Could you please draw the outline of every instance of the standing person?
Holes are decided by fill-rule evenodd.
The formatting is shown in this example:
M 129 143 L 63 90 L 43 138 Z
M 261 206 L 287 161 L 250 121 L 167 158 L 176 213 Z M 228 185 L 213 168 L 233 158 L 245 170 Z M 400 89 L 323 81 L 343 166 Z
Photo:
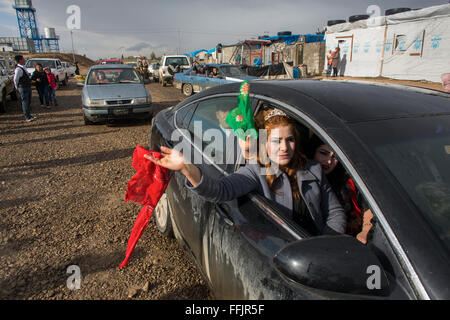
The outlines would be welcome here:
M 49 82 L 49 86 L 48 91 L 49 89 L 49 95 L 50 105 L 57 106 L 56 96 L 55 92 L 58 87 L 56 82 L 56 78 L 54 74 L 52 73 L 50 68 L 49 67 L 45 67 L 44 70 L 47 76 L 48 82 Z
M 74 62 L 76 69 L 75 70 L 75 74 L 78 75 L 80 75 L 79 66 L 78 68 L 78 63 L 76 60 L 75 63 Z
M 21 102 L 24 115 L 27 122 L 33 121 L 36 117 L 31 116 L 30 109 L 31 99 L 32 95 L 31 84 L 31 76 L 28 72 L 24 66 L 26 61 L 22 55 L 16 55 L 15 57 L 16 65 L 14 77 L 14 83 L 16 90 L 18 90 L 21 98 Z
M 336 46 L 335 51 L 333 54 L 332 60 L 333 76 L 333 77 L 337 77 L 338 75 L 338 67 L 340 60 L 340 48 Z
M 326 72 L 327 77 L 331 76 L 332 68 L 332 62 L 333 54 L 332 50 L 329 50 L 327 56 L 327 74 Z
M 46 107 L 49 108 L 49 93 L 48 91 L 49 85 L 46 73 L 45 73 L 41 64 L 37 63 L 35 66 L 35 70 L 32 75 L 31 80 L 37 81 L 36 82 L 36 88 L 38 92 L 39 95 L 40 105 L 42 107 L 45 99 Z

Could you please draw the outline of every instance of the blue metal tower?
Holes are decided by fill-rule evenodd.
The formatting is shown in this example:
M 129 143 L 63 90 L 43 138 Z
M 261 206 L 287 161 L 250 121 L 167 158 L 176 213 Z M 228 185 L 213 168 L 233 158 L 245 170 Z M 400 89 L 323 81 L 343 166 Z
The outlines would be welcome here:
M 28 38 L 33 40 L 35 47 L 36 52 L 43 52 L 42 40 L 39 34 L 36 21 L 35 12 L 35 8 L 33 8 L 31 0 L 15 0 L 13 7 L 16 11 L 17 16 L 20 35 L 23 38 Z

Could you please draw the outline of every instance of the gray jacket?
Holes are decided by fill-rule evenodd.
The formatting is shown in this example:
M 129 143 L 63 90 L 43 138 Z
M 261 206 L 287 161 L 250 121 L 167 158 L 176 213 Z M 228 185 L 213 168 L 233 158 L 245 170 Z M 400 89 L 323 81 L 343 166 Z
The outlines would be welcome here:
M 293 199 L 291 187 L 287 175 L 279 170 L 276 174 L 276 183 L 279 187 L 276 194 L 270 190 L 264 174 L 263 168 L 256 164 L 247 164 L 236 172 L 230 175 L 217 180 L 209 177 L 202 172 L 202 177 L 200 183 L 194 188 L 186 179 L 186 187 L 195 192 L 209 201 L 218 202 L 229 201 L 254 191 L 277 203 L 286 208 L 291 212 L 293 208 Z M 339 233 L 344 233 L 346 228 L 346 217 L 343 209 L 325 177 L 319 164 L 315 162 L 308 162 L 305 169 L 297 171 L 297 178 L 301 195 L 305 202 L 317 227 L 319 233 L 334 233 L 327 228 L 330 228 Z

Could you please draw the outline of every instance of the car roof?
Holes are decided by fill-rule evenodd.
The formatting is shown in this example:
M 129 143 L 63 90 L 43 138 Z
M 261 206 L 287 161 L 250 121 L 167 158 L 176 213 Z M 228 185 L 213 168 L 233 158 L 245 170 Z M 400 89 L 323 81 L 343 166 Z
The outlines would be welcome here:
M 450 94 L 435 90 L 431 90 L 409 86 L 403 86 L 350 81 L 326 80 L 269 80 L 261 81 L 250 81 L 250 93 L 267 96 L 294 106 L 299 106 L 299 101 L 305 101 L 305 97 L 319 103 L 324 109 L 338 117 L 343 121 L 348 123 L 389 119 L 404 117 L 417 117 L 440 114 L 450 114 Z M 218 86 L 198 93 L 194 97 L 206 96 L 214 93 L 231 92 L 238 92 L 241 83 L 235 83 Z
M 120 68 L 128 68 L 132 69 L 133 67 L 129 65 L 125 64 L 106 64 L 104 65 L 95 65 L 90 68 L 91 69 L 103 69 Z
M 58 58 L 41 58 L 29 57 L 31 58 L 27 58 L 27 60 L 61 60 Z

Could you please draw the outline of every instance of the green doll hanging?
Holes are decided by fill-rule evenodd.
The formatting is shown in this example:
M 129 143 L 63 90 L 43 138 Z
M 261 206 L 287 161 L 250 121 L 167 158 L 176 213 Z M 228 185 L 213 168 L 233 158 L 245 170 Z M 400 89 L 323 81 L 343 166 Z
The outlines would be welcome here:
M 249 94 L 249 85 L 248 81 L 244 81 L 240 88 L 240 93 L 238 97 L 238 107 L 233 109 L 226 117 L 226 123 L 231 127 L 238 138 L 245 141 L 248 135 L 249 136 L 254 139 L 257 139 L 258 135 L 252 113 L 251 108 L 251 104 Z

